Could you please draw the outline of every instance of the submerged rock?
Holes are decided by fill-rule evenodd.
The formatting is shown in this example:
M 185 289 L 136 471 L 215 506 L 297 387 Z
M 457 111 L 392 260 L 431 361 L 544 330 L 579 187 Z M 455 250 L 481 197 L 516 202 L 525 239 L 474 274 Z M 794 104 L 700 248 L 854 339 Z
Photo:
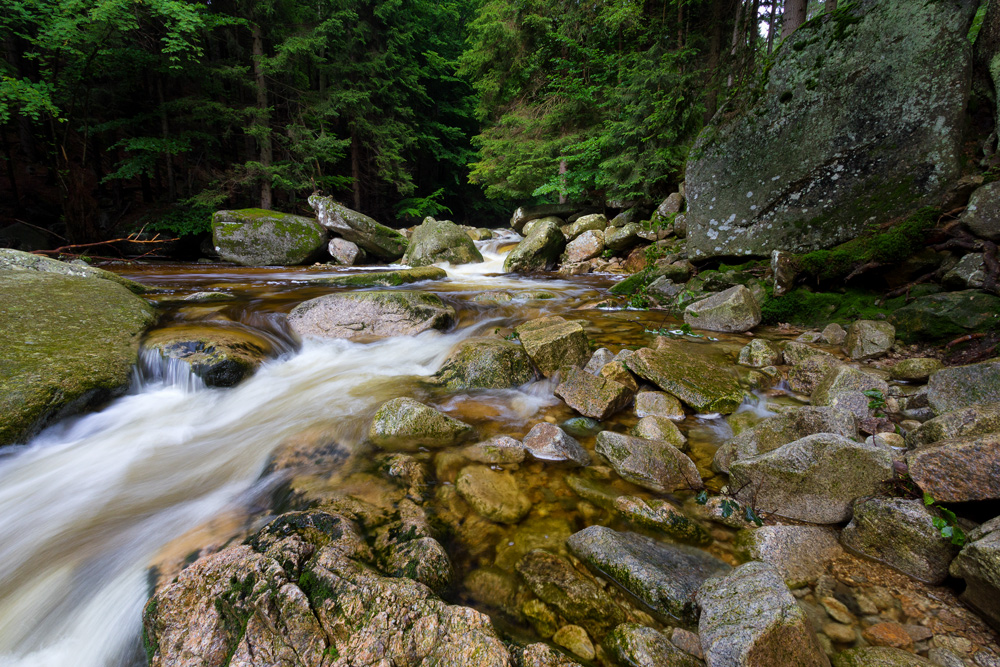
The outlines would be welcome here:
M 428 280 L 440 280 L 447 277 L 447 273 L 442 268 L 429 266 L 388 271 L 373 271 L 350 275 L 311 279 L 310 284 L 341 287 L 365 287 L 378 286 L 393 287 Z
M 477 513 L 489 520 L 500 523 L 513 524 L 517 523 L 527 514 L 531 507 L 530 503 L 520 490 L 513 476 L 508 472 L 495 471 L 488 467 L 480 465 L 470 465 L 461 470 L 456 481 L 456 487 L 459 493 Z
M 737 285 L 687 306 L 684 312 L 684 322 L 693 328 L 698 329 L 725 332 L 745 332 L 757 326 L 761 320 L 761 311 L 752 293 L 744 285 Z
M 676 647 L 665 635 L 652 628 L 632 623 L 625 623 L 617 627 L 605 639 L 602 645 L 604 649 L 617 664 L 629 667 L 700 667 L 704 663 Z
M 440 262 L 448 262 L 454 265 L 461 264 L 482 262 L 483 258 L 473 241 L 463 229 L 451 221 L 444 220 L 440 221 L 428 216 L 414 231 L 401 262 L 414 267 L 428 265 Z
M 470 425 L 450 417 L 415 400 L 406 397 L 393 399 L 383 404 L 376 413 L 370 426 L 368 434 L 370 440 L 382 449 L 413 451 L 421 447 L 439 448 L 454 445 L 473 436 L 474 429 Z
M 535 379 L 536 375 L 531 360 L 521 345 L 495 337 L 480 337 L 467 339 L 461 343 L 451 352 L 441 368 L 433 377 L 434 381 L 452 390 L 475 388 L 497 389 L 517 387 Z
M 327 231 L 314 219 L 262 209 L 244 209 L 215 212 L 212 219 L 213 242 L 216 251 L 224 261 L 247 266 L 304 264 L 319 258 L 327 246 Z
M 155 351 L 165 358 L 178 360 L 190 365 L 194 374 L 202 378 L 208 386 L 234 386 L 254 373 L 261 364 L 276 351 L 271 341 L 249 329 L 201 324 L 193 325 L 189 324 L 156 329 L 149 333 L 143 342 L 143 348 Z
M 702 488 L 702 480 L 694 463 L 674 446 L 664 441 L 647 440 L 609 431 L 603 431 L 597 435 L 596 451 L 607 459 L 622 478 L 635 484 L 659 493 L 666 493 L 678 490 L 694 490 Z
M 308 198 L 309 205 L 315 210 L 319 224 L 345 239 L 354 243 L 376 258 L 388 262 L 400 259 L 406 250 L 408 243 L 407 239 L 397 231 L 383 225 L 363 214 L 345 207 L 330 197 L 313 195 Z
M 288 316 L 288 324 L 298 336 L 322 338 L 340 338 L 362 341 L 369 341 L 387 337 L 412 335 L 431 329 L 446 329 L 455 322 L 455 310 L 444 304 L 438 296 L 430 293 L 411 291 L 370 291 L 331 294 L 306 301 L 295 307 Z

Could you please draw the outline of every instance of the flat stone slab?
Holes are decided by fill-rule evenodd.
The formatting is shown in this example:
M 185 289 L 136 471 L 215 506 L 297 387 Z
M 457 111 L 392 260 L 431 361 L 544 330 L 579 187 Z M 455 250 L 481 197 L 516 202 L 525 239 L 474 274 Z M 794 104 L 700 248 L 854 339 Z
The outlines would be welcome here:
M 428 330 L 449 328 L 455 321 L 455 310 L 444 304 L 436 295 L 423 292 L 399 291 L 370 291 L 332 294 L 305 301 L 294 308 L 288 316 L 288 324 L 296 334 L 304 337 L 346 339 L 365 342 L 388 337 L 414 335 Z
M 702 413 L 718 412 L 727 414 L 735 411 L 743 401 L 744 392 L 732 370 L 721 363 L 715 364 L 682 343 L 669 341 L 661 343 L 657 349 L 643 348 L 630 355 L 623 361 L 631 371 L 676 397 L 696 411 Z

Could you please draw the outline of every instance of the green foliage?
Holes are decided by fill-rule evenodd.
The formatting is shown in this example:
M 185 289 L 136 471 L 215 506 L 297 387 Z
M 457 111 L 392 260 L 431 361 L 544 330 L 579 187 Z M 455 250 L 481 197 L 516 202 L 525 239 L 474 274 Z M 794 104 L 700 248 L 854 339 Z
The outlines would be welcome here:
M 212 228 L 212 222 L 213 208 L 195 205 L 187 207 L 176 207 L 166 213 L 149 220 L 140 220 L 135 227 L 152 232 L 163 232 L 178 236 L 196 235 L 210 232 Z
M 923 500 L 925 506 L 932 507 L 941 515 L 933 517 L 932 521 L 933 525 L 940 533 L 942 537 L 949 539 L 952 544 L 958 546 L 963 546 L 966 541 L 966 536 L 964 532 L 958 524 L 957 517 L 954 512 L 939 503 L 929 494 L 924 491 Z
M 982 27 L 983 22 L 988 8 L 988 2 L 983 2 L 978 9 L 975 16 L 972 24 L 968 33 L 968 39 L 971 44 L 975 44 Z
M 723 518 L 729 518 L 735 513 L 739 513 L 742 520 L 748 524 L 753 524 L 758 527 L 763 526 L 763 520 L 755 509 L 748 505 L 742 505 L 734 499 L 728 498 L 723 498 L 720 503 L 720 509 Z M 709 499 L 707 491 L 703 490 L 695 497 L 696 503 L 702 505 L 706 505 Z
M 862 392 L 865 396 L 869 398 L 868 409 L 872 411 L 876 417 L 885 417 L 884 413 L 886 406 L 886 402 L 885 397 L 882 391 L 875 389 L 870 389 Z

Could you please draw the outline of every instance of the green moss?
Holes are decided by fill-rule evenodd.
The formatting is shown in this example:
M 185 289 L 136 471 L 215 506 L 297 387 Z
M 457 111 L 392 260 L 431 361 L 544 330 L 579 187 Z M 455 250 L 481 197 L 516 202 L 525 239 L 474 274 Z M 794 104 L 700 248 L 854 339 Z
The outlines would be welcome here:
M 846 290 L 842 292 L 813 292 L 804 288 L 799 288 L 779 297 L 768 299 L 761 307 L 763 324 L 772 325 L 787 323 L 809 326 L 818 326 L 832 322 L 847 323 L 859 319 L 880 319 L 905 304 L 905 298 L 901 297 L 887 301 L 879 306 L 880 294 L 863 290 Z
M 645 269 L 636 273 L 616 284 L 612 286 L 608 291 L 612 294 L 622 296 L 629 295 L 633 295 L 639 292 L 649 285 L 654 279 L 653 273 L 649 269 Z

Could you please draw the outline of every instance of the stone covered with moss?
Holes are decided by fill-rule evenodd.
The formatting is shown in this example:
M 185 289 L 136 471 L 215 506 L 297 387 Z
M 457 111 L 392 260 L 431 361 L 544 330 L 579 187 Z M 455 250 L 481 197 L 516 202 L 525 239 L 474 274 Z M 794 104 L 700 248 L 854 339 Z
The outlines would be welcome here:
M 191 366 L 192 371 L 204 380 L 208 386 L 233 386 L 254 373 L 263 361 L 274 354 L 275 348 L 271 341 L 255 332 L 246 328 L 215 326 L 203 324 L 192 325 L 188 324 L 157 329 L 149 333 L 142 344 L 146 349 L 155 351 L 165 358 L 179 360 Z
M 648 440 L 610 431 L 603 431 L 596 436 L 596 451 L 607 459 L 615 470 L 623 479 L 658 493 L 667 493 L 678 490 L 701 489 L 702 481 L 694 462 L 674 446 L 664 441 Z
M 85 278 L 95 278 L 109 280 L 123 286 L 130 291 L 136 294 L 145 294 L 150 290 L 146 286 L 107 270 L 89 266 L 80 260 L 71 263 L 58 260 L 39 255 L 6 248 L 0 248 L 0 271 L 28 271 L 55 274 Z
M 387 262 L 395 261 L 401 258 L 407 249 L 408 241 L 400 232 L 379 223 L 368 216 L 347 208 L 330 197 L 313 195 L 307 200 L 316 213 L 318 222 L 338 236 L 354 243 L 374 257 Z
M 735 411 L 743 401 L 744 393 L 736 375 L 722 364 L 698 354 L 696 350 L 682 342 L 664 341 L 655 349 L 644 348 L 628 356 L 624 361 L 629 370 L 678 398 L 697 412 L 705 413 L 712 412 L 730 413 Z
M 829 563 L 845 553 L 838 540 L 836 529 L 828 527 L 796 525 L 769 525 L 760 527 L 751 526 L 740 531 L 734 543 L 736 556 L 745 561 L 762 561 L 773 566 L 790 588 L 798 588 L 815 582 L 826 573 Z
M 976 8 L 974 3 L 912 2 L 905 0 L 859 0 L 807 22 L 782 43 L 746 111 L 707 127 L 695 144 L 686 172 L 688 247 L 693 256 L 768 255 L 775 248 L 798 252 L 829 247 L 861 235 L 873 216 L 879 223 L 939 197 L 959 175 L 962 131 L 970 86 L 971 52 L 966 36 Z
M 213 243 L 220 257 L 225 261 L 248 266 L 277 265 L 296 265 L 311 262 L 322 255 L 327 245 L 327 232 L 315 219 L 263 209 L 242 209 L 215 212 L 212 221 Z
M 368 432 L 369 439 L 376 445 L 385 449 L 414 451 L 420 447 L 441 448 L 457 444 L 473 436 L 475 430 L 470 425 L 450 417 L 413 399 L 403 397 L 389 400 L 381 406 L 374 416 Z
M 697 546 L 705 546 L 713 541 L 711 534 L 698 522 L 690 518 L 669 502 L 659 499 L 646 499 L 635 496 L 620 496 L 615 500 L 614 507 L 620 516 L 635 525 L 661 533 L 676 541 Z
M 555 395 L 563 399 L 566 404 L 580 414 L 599 420 L 603 420 L 623 410 L 631 401 L 634 394 L 632 389 L 616 381 L 600 376 L 593 375 L 579 368 L 572 367 L 566 370 L 565 378 L 555 389 Z
M 468 234 L 459 226 L 448 220 L 438 220 L 428 216 L 413 232 L 401 263 L 415 267 L 428 265 L 440 262 L 448 262 L 454 265 L 481 262 L 483 257 Z
M 566 245 L 566 239 L 556 221 L 542 220 L 533 226 L 531 230 L 515 249 L 509 252 L 504 263 L 504 272 L 527 273 L 552 269 L 557 264 L 559 257 Z
M 615 663 L 621 665 L 651 667 L 700 667 L 705 663 L 675 647 L 664 634 L 652 628 L 632 623 L 624 623 L 615 628 L 604 640 L 602 647 Z
M 512 474 L 507 471 L 498 471 L 484 465 L 468 465 L 460 471 L 456 480 L 456 488 L 458 492 L 478 514 L 491 521 L 507 524 L 516 524 L 527 514 L 532 505 L 521 490 Z
M 521 345 L 495 337 L 478 337 L 465 340 L 451 352 L 440 370 L 434 376 L 432 380 L 450 389 L 464 389 L 475 388 L 498 389 L 516 387 L 535 379 L 536 375 L 531 360 Z
M 112 280 L 89 278 L 37 270 L 0 270 L 0 445 L 23 442 L 49 422 L 97 405 L 125 391 L 138 356 L 140 336 L 153 320 L 153 311 L 146 302 Z
M 568 321 L 561 317 L 553 316 L 531 320 L 516 327 L 515 331 L 525 350 L 538 368 L 547 378 L 562 369 L 583 366 L 589 360 L 590 354 L 589 340 L 580 321 L 574 320 Z
M 370 341 L 388 337 L 410 335 L 433 329 L 447 329 L 455 323 L 455 310 L 444 304 L 438 296 L 430 293 L 411 291 L 370 291 L 332 294 L 305 301 L 294 308 L 288 316 L 288 324 L 295 333 L 302 337 L 321 338 L 340 338 L 361 341 Z
M 367 287 L 376 286 L 393 287 L 428 280 L 440 280 L 447 277 L 447 272 L 438 267 L 428 266 L 387 271 L 374 271 L 355 274 L 313 279 L 309 281 L 311 284 L 341 287 Z

